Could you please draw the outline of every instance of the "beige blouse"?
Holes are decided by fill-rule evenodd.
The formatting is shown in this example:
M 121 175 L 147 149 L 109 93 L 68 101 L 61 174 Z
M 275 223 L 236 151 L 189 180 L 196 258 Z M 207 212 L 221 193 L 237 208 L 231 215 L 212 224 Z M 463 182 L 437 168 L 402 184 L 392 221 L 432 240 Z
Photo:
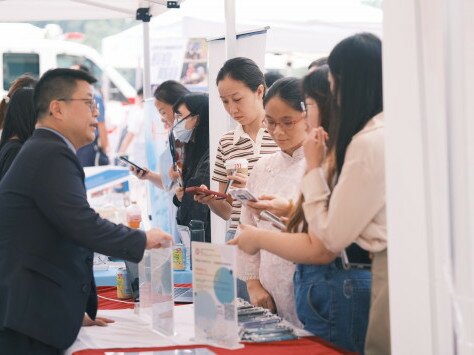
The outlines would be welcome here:
M 383 112 L 370 120 L 362 130 L 354 136 L 346 151 L 344 164 L 337 183 L 331 193 L 322 168 L 314 169 L 307 173 L 302 180 L 301 189 L 305 199 L 303 207 L 310 234 L 316 235 L 331 252 L 338 253 L 355 241 L 362 248 L 371 252 L 378 252 L 387 248 L 385 185 L 384 140 L 384 129 Z

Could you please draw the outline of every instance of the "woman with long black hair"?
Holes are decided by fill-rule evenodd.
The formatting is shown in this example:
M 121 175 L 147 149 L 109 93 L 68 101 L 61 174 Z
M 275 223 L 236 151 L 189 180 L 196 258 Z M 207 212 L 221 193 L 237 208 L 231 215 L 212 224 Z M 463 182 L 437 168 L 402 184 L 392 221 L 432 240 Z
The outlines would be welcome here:
M 0 181 L 10 167 L 25 141 L 32 135 L 35 128 L 36 120 L 33 99 L 33 89 L 29 88 L 19 88 L 12 96 L 9 102 L 5 117 L 4 125 L 0 140 Z
M 207 94 L 201 93 L 191 93 L 181 97 L 173 106 L 176 121 L 173 131 L 175 138 L 184 144 L 184 157 L 182 173 L 183 187 L 176 187 L 176 194 L 172 200 L 178 208 L 176 219 L 178 224 L 187 226 L 191 220 L 199 220 L 204 222 L 206 243 L 211 241 L 210 213 L 209 207 L 194 200 L 194 196 L 184 192 L 187 187 L 204 185 L 209 186 L 210 178 L 209 151 L 209 99 Z

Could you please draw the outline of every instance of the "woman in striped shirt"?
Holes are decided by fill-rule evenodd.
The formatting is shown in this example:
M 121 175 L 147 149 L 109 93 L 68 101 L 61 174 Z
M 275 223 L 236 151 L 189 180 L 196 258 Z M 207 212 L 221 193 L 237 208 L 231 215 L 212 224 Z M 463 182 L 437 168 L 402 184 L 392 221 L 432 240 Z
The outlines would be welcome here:
M 252 170 L 254 164 L 259 160 L 262 155 L 275 153 L 279 149 L 264 126 L 263 122 L 265 115 L 263 104 L 263 97 L 265 93 L 265 82 L 263 74 L 255 62 L 248 58 L 238 57 L 226 61 L 217 76 L 216 82 L 221 99 L 227 112 L 237 123 L 236 128 L 224 134 L 220 139 L 212 179 L 219 182 L 219 192 L 224 192 L 229 179 L 233 181 L 233 186 L 241 188 L 246 186 L 248 175 L 239 173 L 233 176 L 228 176 L 225 167 L 226 161 L 237 158 L 245 158 L 248 162 L 248 172 Z M 213 212 L 225 220 L 230 220 L 229 228 L 226 235 L 226 241 L 233 238 L 240 220 L 241 203 L 237 201 L 219 200 L 213 196 L 195 195 L 195 200 L 208 205 Z M 245 287 L 239 282 L 239 296 L 246 298 Z M 248 284 L 250 293 L 252 291 L 252 286 Z

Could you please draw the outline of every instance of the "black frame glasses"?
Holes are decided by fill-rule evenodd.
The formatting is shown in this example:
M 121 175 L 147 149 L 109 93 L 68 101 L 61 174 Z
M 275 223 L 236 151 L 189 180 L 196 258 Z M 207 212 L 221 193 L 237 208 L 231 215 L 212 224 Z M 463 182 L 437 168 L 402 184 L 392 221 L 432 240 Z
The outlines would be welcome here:
M 81 101 L 85 102 L 89 107 L 92 113 L 93 111 L 94 113 L 94 109 L 99 110 L 98 104 L 95 98 L 60 98 L 62 99 L 58 99 L 58 101 Z M 91 103 L 87 103 L 88 101 Z

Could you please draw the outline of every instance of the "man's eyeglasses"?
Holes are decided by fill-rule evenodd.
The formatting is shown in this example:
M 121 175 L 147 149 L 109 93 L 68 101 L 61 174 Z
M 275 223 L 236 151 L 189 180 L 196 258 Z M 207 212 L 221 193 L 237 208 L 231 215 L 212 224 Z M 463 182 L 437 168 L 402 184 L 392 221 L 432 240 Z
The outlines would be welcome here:
M 63 99 L 58 99 L 58 101 L 82 101 L 86 103 L 86 105 L 88 105 L 92 113 L 95 110 L 99 110 L 98 104 L 95 98 L 90 99 L 90 98 L 85 99 L 79 98 L 61 98 Z
M 280 125 L 281 129 L 285 131 L 289 131 L 293 129 L 296 124 L 297 123 L 303 119 L 304 119 L 304 117 L 300 117 L 302 118 L 295 120 L 291 120 L 280 122 L 276 122 L 272 120 L 268 120 L 267 118 L 264 119 L 264 123 L 266 127 L 269 132 L 273 132 L 276 129 L 277 125 Z

